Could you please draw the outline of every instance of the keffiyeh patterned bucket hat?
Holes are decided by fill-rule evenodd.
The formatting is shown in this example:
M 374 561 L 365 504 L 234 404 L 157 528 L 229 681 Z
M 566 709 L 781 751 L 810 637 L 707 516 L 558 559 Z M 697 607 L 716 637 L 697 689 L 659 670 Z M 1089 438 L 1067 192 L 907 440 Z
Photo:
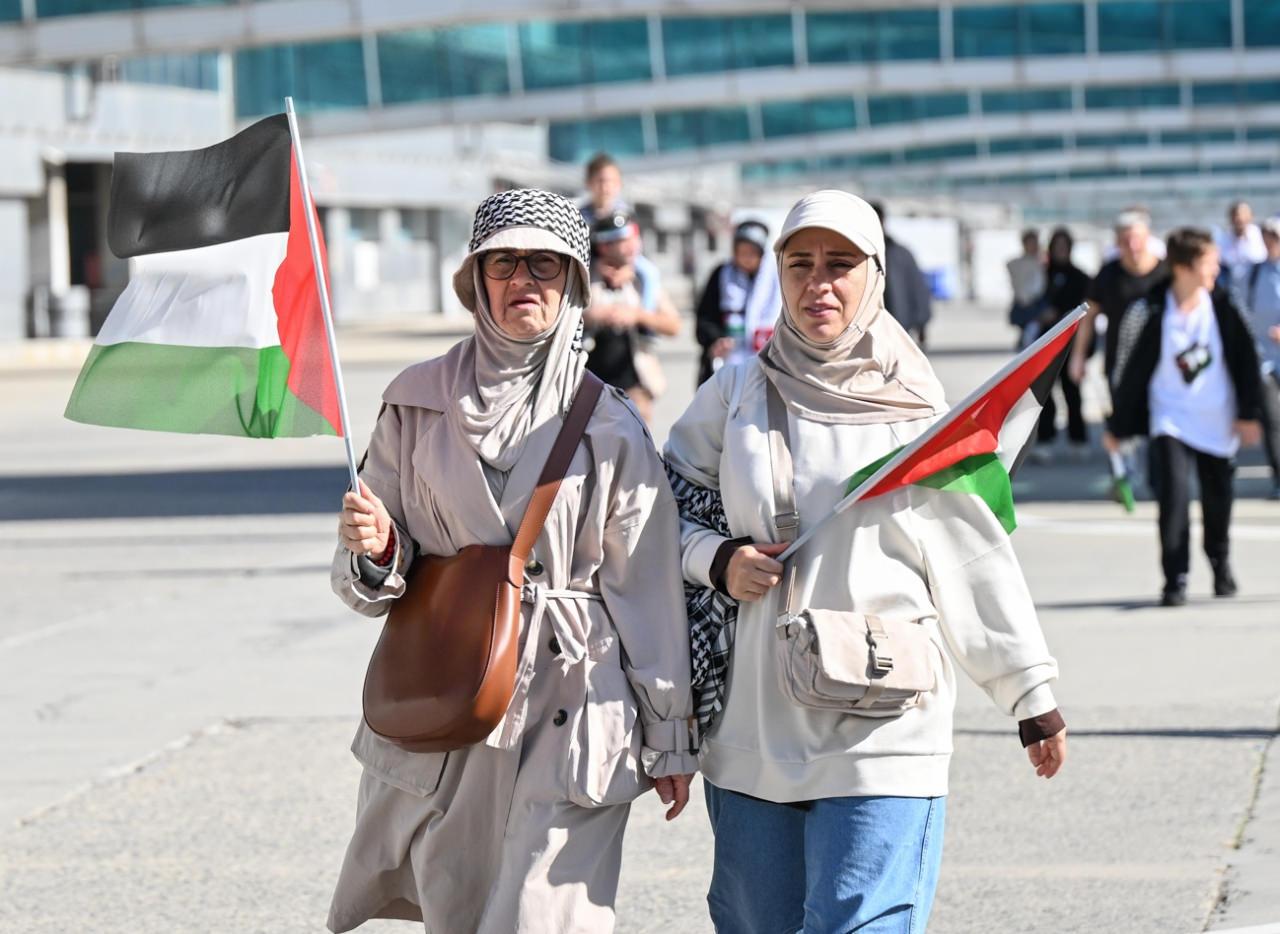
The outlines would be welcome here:
M 584 296 L 589 289 L 589 230 L 577 206 L 563 196 L 539 189 L 515 189 L 494 194 L 484 200 L 476 210 L 468 253 L 453 278 L 454 289 L 463 305 L 473 313 L 477 310 L 475 267 L 479 254 L 496 249 L 549 250 L 569 257 L 571 273 L 576 271 L 580 278 Z

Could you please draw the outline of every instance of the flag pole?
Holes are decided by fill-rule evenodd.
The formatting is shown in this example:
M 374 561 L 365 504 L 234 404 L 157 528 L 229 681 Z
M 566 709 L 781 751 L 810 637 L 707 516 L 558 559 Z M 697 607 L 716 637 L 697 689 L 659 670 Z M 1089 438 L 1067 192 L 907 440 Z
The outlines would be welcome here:
M 359 493 L 358 471 L 351 433 L 345 390 L 337 347 L 331 304 L 321 255 L 317 230 L 314 205 L 311 194 L 292 96 L 285 96 L 286 112 L 301 189 L 307 230 L 313 261 L 313 265 L 334 376 L 351 489 Z
M 949 426 L 974 404 L 1028 360 L 1068 329 L 1076 325 L 1087 311 L 1087 305 L 1082 304 L 1071 311 L 1056 325 L 1026 349 L 1018 354 L 916 439 L 902 448 L 883 465 L 834 506 L 833 510 L 795 539 L 776 559 L 781 562 L 792 556 L 827 523 L 845 512 L 883 481 L 887 476 Z

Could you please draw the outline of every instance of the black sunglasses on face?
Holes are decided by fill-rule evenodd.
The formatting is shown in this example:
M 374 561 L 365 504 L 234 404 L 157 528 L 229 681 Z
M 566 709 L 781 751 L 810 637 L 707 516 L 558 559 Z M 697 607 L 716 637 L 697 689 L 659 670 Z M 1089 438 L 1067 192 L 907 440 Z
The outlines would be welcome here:
M 555 280 L 563 271 L 566 263 L 566 257 L 559 253 L 540 251 L 524 255 L 503 251 L 492 251 L 484 254 L 481 260 L 481 270 L 487 278 L 498 280 L 509 280 L 514 276 L 521 262 L 525 263 L 532 278 L 539 281 Z

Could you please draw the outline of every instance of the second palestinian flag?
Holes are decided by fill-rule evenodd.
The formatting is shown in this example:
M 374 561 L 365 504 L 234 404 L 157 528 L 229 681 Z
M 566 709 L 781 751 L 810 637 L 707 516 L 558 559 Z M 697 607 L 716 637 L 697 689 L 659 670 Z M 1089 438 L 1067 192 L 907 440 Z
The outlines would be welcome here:
M 282 114 L 262 120 L 222 143 L 196 151 L 116 154 L 108 219 L 108 246 L 120 258 L 135 258 L 130 282 L 109 315 L 78 378 L 65 413 L 68 419 L 99 425 L 179 432 L 271 437 L 343 433 L 307 231 L 304 205 L 286 117 Z
M 954 409 L 910 446 L 916 449 L 860 498 L 872 497 L 912 484 L 981 497 L 1009 533 L 1016 527 L 1011 478 L 1030 448 L 1041 410 L 1069 354 L 1079 322 L 1078 314 L 1073 323 L 1032 346 L 1012 362 L 1007 373 L 988 389 Z M 857 471 L 848 483 L 850 494 L 891 460 L 905 452 L 900 449 Z

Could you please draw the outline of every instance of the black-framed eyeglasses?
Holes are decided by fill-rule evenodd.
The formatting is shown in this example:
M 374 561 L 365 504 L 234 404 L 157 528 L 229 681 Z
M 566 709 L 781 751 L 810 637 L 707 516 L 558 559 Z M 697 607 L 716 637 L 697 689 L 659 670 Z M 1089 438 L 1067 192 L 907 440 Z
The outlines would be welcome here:
M 564 270 L 567 260 L 563 254 L 547 251 L 538 251 L 524 255 L 506 251 L 492 251 L 484 254 L 481 259 L 481 269 L 485 277 L 496 280 L 509 280 L 514 276 L 521 262 L 525 263 L 530 275 L 536 280 L 545 282 L 556 279 Z

